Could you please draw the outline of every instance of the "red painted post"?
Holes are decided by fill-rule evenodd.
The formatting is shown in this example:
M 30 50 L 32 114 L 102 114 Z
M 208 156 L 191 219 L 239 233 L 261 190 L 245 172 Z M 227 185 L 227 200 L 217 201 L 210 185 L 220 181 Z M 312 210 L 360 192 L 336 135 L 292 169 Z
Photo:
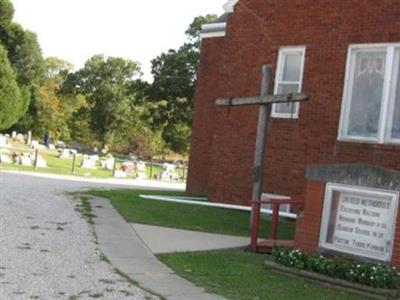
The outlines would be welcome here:
M 260 209 L 261 211 L 261 202 L 257 201 L 254 201 L 252 205 L 252 217 L 251 236 L 251 250 L 255 252 L 257 251 L 257 247 L 259 231 Z
M 277 233 L 279 218 L 279 214 L 280 204 L 278 203 L 274 203 L 272 206 L 273 210 L 271 226 L 270 231 L 270 239 L 273 240 L 277 240 Z

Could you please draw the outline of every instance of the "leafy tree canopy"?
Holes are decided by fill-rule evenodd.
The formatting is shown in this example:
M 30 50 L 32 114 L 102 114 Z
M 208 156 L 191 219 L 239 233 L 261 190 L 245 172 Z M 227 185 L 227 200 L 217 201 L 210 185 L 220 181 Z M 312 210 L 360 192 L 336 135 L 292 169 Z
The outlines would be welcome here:
M 9 0 L 0 0 L 0 32 L 3 33 L 5 33 L 1 31 L 1 28 L 6 28 L 11 24 L 14 14 L 14 8 L 12 4 Z
M 13 21 L 14 9 L 12 3 L 8 0 L 0 0 L 0 42 L 6 50 L 8 60 L 15 73 L 18 86 L 20 91 L 19 95 L 20 99 L 15 101 L 20 104 L 15 106 L 15 112 L 18 119 L 26 114 L 31 102 L 34 98 L 35 85 L 40 81 L 43 76 L 44 66 L 41 50 L 36 35 L 28 30 L 24 30 L 21 26 Z
M 188 41 L 177 50 L 171 49 L 152 60 L 152 73 L 154 80 L 148 92 L 148 96 L 151 101 L 157 103 L 153 106 L 151 119 L 154 128 L 162 128 L 163 132 L 163 136 L 168 146 L 179 152 L 187 152 L 189 147 L 190 129 L 192 118 L 193 105 L 197 75 L 197 70 L 200 58 L 200 33 L 202 25 L 210 22 L 216 19 L 216 15 L 197 16 L 185 31 Z
M 60 82 L 64 81 L 68 74 L 68 73 L 72 71 L 73 67 L 73 65 L 69 62 L 65 60 L 55 57 L 47 57 L 44 62 L 45 68 L 45 75 L 47 79 L 52 79 Z
M 62 92 L 67 94 L 78 93 L 86 96 L 91 109 L 90 114 L 90 122 L 92 130 L 103 145 L 117 141 L 121 135 L 126 133 L 129 126 L 134 127 L 139 121 L 138 112 L 135 106 L 135 96 L 131 91 L 132 82 L 134 82 L 141 73 L 139 64 L 133 61 L 112 57 L 105 58 L 103 55 L 96 55 L 88 60 L 82 69 L 68 76 L 64 85 Z
M 8 60 L 6 51 L 0 44 L 0 111 L 0 130 L 6 129 L 12 126 L 18 119 L 20 110 L 22 105 L 21 101 L 20 91 L 17 85 L 16 81 L 16 77 L 14 72 Z

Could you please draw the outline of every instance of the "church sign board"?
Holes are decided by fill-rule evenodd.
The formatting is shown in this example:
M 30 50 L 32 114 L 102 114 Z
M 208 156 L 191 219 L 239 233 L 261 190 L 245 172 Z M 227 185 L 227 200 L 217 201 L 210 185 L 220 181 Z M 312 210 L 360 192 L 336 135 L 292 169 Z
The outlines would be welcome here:
M 320 236 L 320 246 L 324 248 L 384 261 L 389 261 L 392 255 L 395 224 L 397 214 L 398 202 L 398 193 L 394 192 L 384 192 L 376 189 L 356 188 L 349 186 L 333 184 L 327 184 Z
M 400 258 L 398 254 L 400 247 L 400 227 L 396 224 L 400 224 L 399 203 L 400 179 L 400 172 L 379 167 L 366 165 L 350 164 L 348 165 L 326 165 L 308 166 L 306 174 L 308 182 L 307 188 L 305 209 L 296 234 L 297 246 L 301 248 L 306 248 L 320 252 L 341 253 L 345 255 L 377 261 L 400 264 Z M 313 242 L 315 249 L 309 248 Z

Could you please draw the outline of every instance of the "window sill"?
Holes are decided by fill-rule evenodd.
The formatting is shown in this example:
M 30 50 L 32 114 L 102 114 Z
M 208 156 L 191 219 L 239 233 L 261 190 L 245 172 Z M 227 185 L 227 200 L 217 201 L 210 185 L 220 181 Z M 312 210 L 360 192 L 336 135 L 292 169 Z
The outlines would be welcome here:
M 353 138 L 347 137 L 340 137 L 336 140 L 339 142 L 355 143 L 362 144 L 366 144 L 384 146 L 400 146 L 400 141 L 387 141 L 381 142 L 375 139 L 357 138 L 351 137 Z

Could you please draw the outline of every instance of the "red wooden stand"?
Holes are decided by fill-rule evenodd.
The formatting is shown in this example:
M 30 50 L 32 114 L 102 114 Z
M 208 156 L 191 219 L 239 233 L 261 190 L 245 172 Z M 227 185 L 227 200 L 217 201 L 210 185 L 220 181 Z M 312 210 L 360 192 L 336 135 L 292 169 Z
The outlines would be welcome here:
M 270 199 L 269 200 L 252 201 L 252 213 L 253 217 L 251 231 L 251 243 L 250 247 L 252 251 L 256 252 L 271 253 L 274 247 L 280 246 L 287 247 L 293 247 L 293 240 L 277 240 L 277 234 L 279 218 L 279 213 L 280 205 L 287 204 L 303 204 L 303 201 L 295 200 Z M 259 238 L 259 227 L 261 211 L 261 204 L 271 204 L 273 213 L 272 216 L 272 220 L 270 230 L 270 239 L 265 240 Z

